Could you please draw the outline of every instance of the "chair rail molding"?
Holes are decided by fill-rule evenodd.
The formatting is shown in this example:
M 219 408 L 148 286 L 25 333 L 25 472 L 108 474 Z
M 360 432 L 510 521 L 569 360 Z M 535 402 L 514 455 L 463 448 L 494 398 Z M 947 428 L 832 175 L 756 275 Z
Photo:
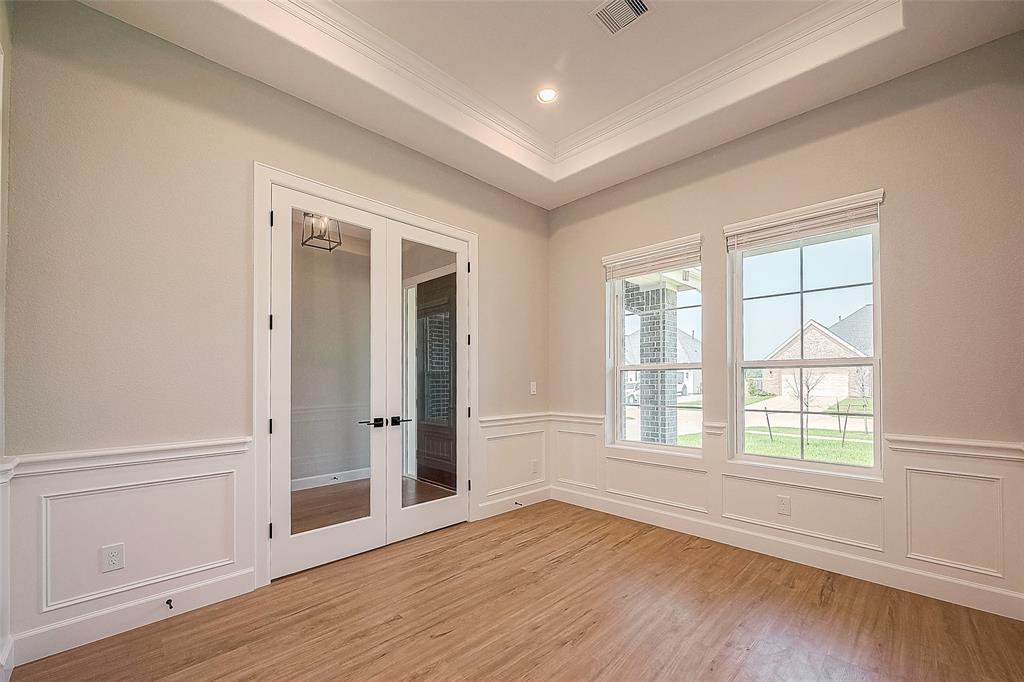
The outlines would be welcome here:
M 1008 461 L 1024 463 L 1024 442 L 1014 442 L 950 438 L 897 434 L 885 434 L 885 439 L 890 449 L 897 452 L 919 453 L 933 455 Z
M 249 435 L 228 438 L 116 447 L 74 451 L 63 451 L 21 455 L 11 458 L 0 467 L 0 479 L 44 475 L 66 472 L 145 464 L 247 453 L 252 439 Z

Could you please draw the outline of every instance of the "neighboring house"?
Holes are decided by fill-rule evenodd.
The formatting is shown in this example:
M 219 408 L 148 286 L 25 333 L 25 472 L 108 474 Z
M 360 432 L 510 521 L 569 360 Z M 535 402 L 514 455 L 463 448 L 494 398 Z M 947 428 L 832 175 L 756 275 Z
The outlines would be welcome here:
M 866 357 L 872 355 L 873 337 L 873 306 L 869 303 L 827 328 L 815 320 L 808 321 L 804 328 L 804 355 L 809 358 Z M 835 399 L 849 397 L 870 397 L 872 388 L 869 371 L 862 367 L 839 368 L 831 367 L 816 370 L 812 403 L 823 401 L 834 403 Z M 793 369 L 779 370 L 765 368 L 760 388 L 771 395 L 791 394 L 798 384 L 797 371 Z M 796 332 L 768 356 L 767 360 L 788 360 L 801 359 L 800 334 Z M 829 406 L 821 403 L 815 406 L 824 408 Z

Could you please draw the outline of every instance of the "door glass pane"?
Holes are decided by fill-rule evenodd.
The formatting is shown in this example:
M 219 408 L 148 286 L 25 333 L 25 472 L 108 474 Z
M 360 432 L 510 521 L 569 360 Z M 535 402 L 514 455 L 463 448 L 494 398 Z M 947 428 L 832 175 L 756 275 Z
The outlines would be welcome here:
M 370 418 L 370 230 L 295 208 L 292 213 L 291 430 L 291 532 L 295 534 L 368 516 L 370 512 L 370 427 L 357 422 Z
M 402 506 L 406 507 L 455 495 L 457 484 L 456 362 L 457 358 L 457 280 L 455 272 L 456 253 L 403 239 L 402 258 L 404 299 L 403 326 L 403 416 L 402 453 Z

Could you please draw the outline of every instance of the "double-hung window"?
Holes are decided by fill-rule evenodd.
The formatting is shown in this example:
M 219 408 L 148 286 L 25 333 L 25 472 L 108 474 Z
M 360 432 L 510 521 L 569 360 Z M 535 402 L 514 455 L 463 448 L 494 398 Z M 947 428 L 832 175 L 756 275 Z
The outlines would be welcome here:
M 812 468 L 844 471 L 878 467 L 877 417 L 879 392 L 878 293 L 877 263 L 879 208 L 881 190 L 725 227 L 732 277 L 732 350 L 734 413 L 732 440 L 737 459 L 777 458 Z
M 702 322 L 702 296 L 699 234 L 604 258 L 609 300 L 609 419 L 612 441 L 700 449 L 703 423 Z

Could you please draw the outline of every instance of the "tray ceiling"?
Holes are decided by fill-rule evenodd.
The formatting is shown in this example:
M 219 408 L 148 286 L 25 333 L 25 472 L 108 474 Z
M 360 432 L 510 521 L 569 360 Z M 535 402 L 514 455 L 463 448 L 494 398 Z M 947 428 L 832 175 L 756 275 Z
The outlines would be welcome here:
M 738 0 L 734 2 L 646 0 L 650 11 L 611 37 L 590 14 L 597 6 L 581 2 L 438 1 L 228 0 L 144 2 L 93 0 L 88 5 L 393 139 L 540 206 L 550 209 L 1023 28 L 1024 2 L 876 0 Z M 549 85 L 561 92 L 556 103 L 542 106 L 534 97 L 538 88 Z

